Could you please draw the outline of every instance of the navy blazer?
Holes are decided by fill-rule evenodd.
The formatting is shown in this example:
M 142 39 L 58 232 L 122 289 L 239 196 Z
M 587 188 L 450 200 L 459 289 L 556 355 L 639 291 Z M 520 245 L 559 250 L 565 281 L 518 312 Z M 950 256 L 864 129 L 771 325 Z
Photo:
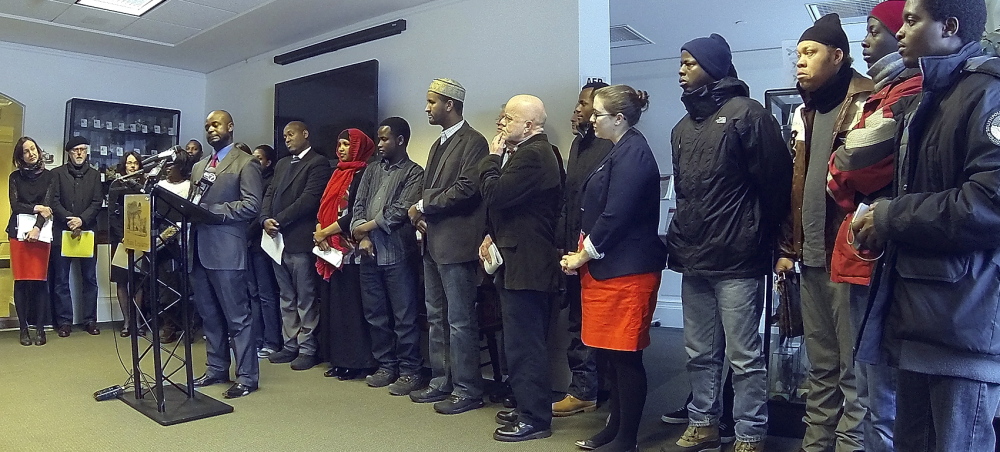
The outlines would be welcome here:
M 216 165 L 216 180 L 203 196 L 199 205 L 222 217 L 222 223 L 217 225 L 203 224 L 193 224 L 192 235 L 195 245 L 189 252 L 196 252 L 203 267 L 210 270 L 245 270 L 247 266 L 247 241 L 248 225 L 257 219 L 261 205 L 262 191 L 261 169 L 258 161 L 250 155 L 233 148 Z M 196 185 L 202 178 L 210 159 L 205 157 L 194 165 L 191 178 L 192 186 Z
M 659 215 L 659 170 L 650 148 L 644 136 L 633 128 L 627 131 L 585 181 L 582 190 L 582 207 L 581 228 L 584 235 L 588 237 L 598 252 L 604 254 L 603 258 L 589 261 L 588 268 L 593 278 L 600 280 L 629 275 L 663 271 L 668 251 L 658 235 Z

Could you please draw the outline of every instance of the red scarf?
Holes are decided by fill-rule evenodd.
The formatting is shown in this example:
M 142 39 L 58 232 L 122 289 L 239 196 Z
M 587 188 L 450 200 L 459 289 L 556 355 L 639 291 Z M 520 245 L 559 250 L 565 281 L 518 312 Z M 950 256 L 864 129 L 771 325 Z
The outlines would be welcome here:
M 321 228 L 326 228 L 338 220 L 348 210 L 349 189 L 356 174 L 365 168 L 368 160 L 374 152 L 375 148 L 373 141 L 359 129 L 347 129 L 350 145 L 348 160 L 339 162 L 336 169 L 331 175 L 321 200 L 317 218 Z M 330 246 L 348 255 L 353 248 L 348 242 L 349 231 L 343 231 L 343 234 L 332 235 L 326 239 Z M 321 259 L 317 259 L 316 266 L 318 272 L 326 281 L 338 268 Z

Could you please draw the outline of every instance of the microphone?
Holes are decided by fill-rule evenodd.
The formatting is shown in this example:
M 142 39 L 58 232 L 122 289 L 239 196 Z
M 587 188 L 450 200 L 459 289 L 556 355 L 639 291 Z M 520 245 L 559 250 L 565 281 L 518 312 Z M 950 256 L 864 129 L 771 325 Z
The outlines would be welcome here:
M 191 201 L 193 204 L 198 205 L 206 192 L 211 188 L 215 181 L 217 176 L 214 167 L 209 167 L 205 169 L 202 177 L 197 184 L 192 194 Z
M 145 167 L 146 166 L 152 163 L 155 163 L 165 159 L 174 160 L 175 152 L 175 148 L 179 148 L 179 145 L 166 150 L 152 156 L 148 157 L 141 162 L 141 166 Z

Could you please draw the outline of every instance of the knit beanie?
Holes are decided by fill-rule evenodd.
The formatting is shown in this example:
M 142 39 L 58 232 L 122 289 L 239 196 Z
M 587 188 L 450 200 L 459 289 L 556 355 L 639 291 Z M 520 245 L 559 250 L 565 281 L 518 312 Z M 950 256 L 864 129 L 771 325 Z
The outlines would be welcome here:
M 85 138 L 81 136 L 75 136 L 71 138 L 66 144 L 64 149 L 67 153 L 74 148 L 81 145 L 90 145 L 89 141 Z
M 730 47 L 725 39 L 719 35 L 714 33 L 707 37 L 703 37 L 697 38 L 688 42 L 681 47 L 681 51 L 686 51 L 691 54 L 705 72 L 715 80 L 720 80 L 728 75 L 732 66 L 732 56 Z
M 807 41 L 814 41 L 822 44 L 829 45 L 842 50 L 845 56 L 849 56 L 849 41 L 841 25 L 839 17 L 836 13 L 832 13 L 823 16 L 816 21 L 813 26 L 804 31 L 798 42 Z
M 896 35 L 903 23 L 902 16 L 902 12 L 905 4 L 905 0 L 885 0 L 874 7 L 869 16 L 875 18 L 879 21 L 891 32 Z

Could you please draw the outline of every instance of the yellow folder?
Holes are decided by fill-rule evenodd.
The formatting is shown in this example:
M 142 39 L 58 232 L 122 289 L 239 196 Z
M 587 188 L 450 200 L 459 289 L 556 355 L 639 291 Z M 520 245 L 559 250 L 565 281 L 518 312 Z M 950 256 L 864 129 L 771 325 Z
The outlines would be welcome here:
M 71 231 L 62 231 L 61 253 L 63 257 L 74 257 L 89 258 L 94 256 L 95 242 L 95 235 L 93 231 L 83 231 L 79 237 L 73 239 Z

